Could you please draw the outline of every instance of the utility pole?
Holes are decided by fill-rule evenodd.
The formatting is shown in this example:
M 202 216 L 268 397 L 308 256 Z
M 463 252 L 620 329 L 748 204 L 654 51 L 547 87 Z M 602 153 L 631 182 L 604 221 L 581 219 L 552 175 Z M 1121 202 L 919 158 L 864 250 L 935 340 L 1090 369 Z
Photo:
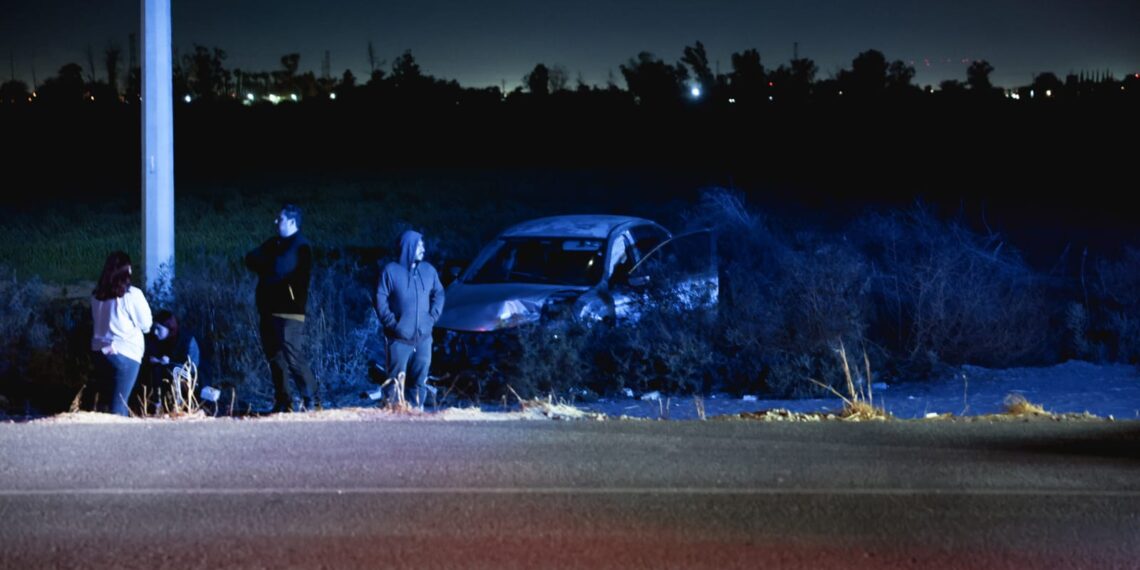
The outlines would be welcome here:
M 142 119 L 143 237 L 143 265 L 146 287 L 152 290 L 158 285 L 169 286 L 174 276 L 174 221 L 172 68 L 170 0 L 142 0 L 142 29 L 143 43 L 141 68 L 143 115 Z M 165 295 L 170 293 L 167 289 L 158 293 Z

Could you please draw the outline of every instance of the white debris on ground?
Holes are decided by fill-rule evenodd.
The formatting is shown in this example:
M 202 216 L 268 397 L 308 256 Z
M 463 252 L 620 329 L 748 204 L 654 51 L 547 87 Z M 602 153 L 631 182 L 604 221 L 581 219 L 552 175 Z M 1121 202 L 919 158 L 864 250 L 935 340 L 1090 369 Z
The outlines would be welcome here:
M 51 416 L 49 416 L 33 420 L 34 423 L 53 424 L 59 423 L 80 424 L 133 423 L 142 421 L 141 418 L 126 417 L 107 413 L 85 412 L 70 412 Z
M 989 421 L 1140 420 L 1140 371 L 1130 365 L 1103 365 L 1072 361 L 1049 367 L 1001 369 L 962 366 L 946 379 L 935 381 L 876 384 L 874 404 L 897 418 L 933 421 Z M 835 398 L 801 399 L 797 400 L 761 399 L 751 394 L 741 398 L 717 393 L 702 399 L 682 396 L 667 397 L 656 391 L 636 396 L 627 387 L 621 396 L 572 405 L 548 399 L 522 400 L 515 406 L 458 407 L 424 411 L 400 410 L 372 407 L 348 407 L 306 412 L 230 418 L 223 416 L 215 418 L 205 414 L 137 418 L 90 412 L 67 413 L 30 420 L 36 423 L 97 424 L 160 421 L 245 421 L 268 422 L 352 421 L 487 421 L 550 420 L 656 420 L 741 419 L 774 422 L 814 422 L 832 420 L 853 421 L 842 414 L 843 402 Z M 1004 405 L 1013 395 L 1042 408 L 1041 413 L 1008 413 Z M 0 421 L 29 421 L 25 418 L 0 416 Z

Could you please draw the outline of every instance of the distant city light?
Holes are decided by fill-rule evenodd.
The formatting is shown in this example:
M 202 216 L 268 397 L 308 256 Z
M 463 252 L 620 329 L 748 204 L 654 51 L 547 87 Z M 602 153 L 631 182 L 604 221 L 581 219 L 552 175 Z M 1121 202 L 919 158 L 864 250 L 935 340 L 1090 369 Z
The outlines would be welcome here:
M 768 98 L 769 102 L 770 102 L 774 101 L 774 97 L 770 95 Z
M 1035 90 L 1030 89 L 1029 94 L 1030 98 L 1035 98 Z
M 254 95 L 251 93 L 247 93 L 247 97 L 246 95 L 247 100 L 252 101 L 256 100 L 255 99 Z
M 1052 97 L 1052 93 L 1051 89 L 1047 89 L 1045 93 L 1045 95 L 1048 99 L 1048 97 Z
M 190 103 L 192 99 L 190 95 L 188 94 L 184 96 L 184 100 L 186 103 Z
M 270 94 L 268 97 L 271 103 L 276 104 L 282 99 L 277 95 L 275 94 Z
M 691 96 L 694 98 L 699 98 L 701 94 L 701 90 L 699 86 L 693 86 L 690 91 Z
M 735 98 L 729 98 L 728 101 L 731 104 L 735 104 L 736 102 Z
M 296 102 L 298 99 L 297 95 L 295 94 L 291 94 L 290 97 L 292 101 Z
M 1020 94 L 1015 92 L 1010 94 L 1010 98 L 1011 98 L 1014 100 L 1019 100 L 1020 98 Z
M 336 93 L 330 93 L 329 95 L 329 99 L 332 100 L 336 100 L 337 96 Z

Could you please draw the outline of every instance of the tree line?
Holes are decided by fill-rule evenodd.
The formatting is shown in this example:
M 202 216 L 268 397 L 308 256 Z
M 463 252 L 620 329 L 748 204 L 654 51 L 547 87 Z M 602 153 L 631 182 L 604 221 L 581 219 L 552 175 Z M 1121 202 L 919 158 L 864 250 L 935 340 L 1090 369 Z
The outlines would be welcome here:
M 327 52 L 320 76 L 311 71 L 300 72 L 300 53 L 284 54 L 277 70 L 247 70 L 226 67 L 227 52 L 195 44 L 189 52 L 174 56 L 173 83 L 176 100 L 201 103 L 265 104 L 338 100 L 364 104 L 413 103 L 418 105 L 495 104 L 503 102 L 525 104 L 562 101 L 657 107 L 737 105 L 747 107 L 814 101 L 915 101 L 932 96 L 942 100 L 989 101 L 1006 99 L 1071 100 L 1133 100 L 1140 96 L 1140 73 L 1117 79 L 1108 71 L 1067 75 L 1063 80 L 1053 72 L 1039 73 L 1031 83 L 1006 90 L 991 83 L 994 67 L 986 60 L 971 61 L 966 67 L 964 80 L 944 80 L 936 87 L 915 85 L 915 67 L 901 60 L 890 60 L 882 51 L 871 49 L 859 53 L 847 67 L 824 79 L 813 59 L 797 57 L 773 67 L 765 65 L 756 48 L 732 54 L 729 73 L 714 73 L 702 42 L 684 47 L 680 59 L 671 63 L 649 52 L 641 52 L 619 65 L 623 87 L 612 73 L 603 86 L 587 84 L 580 75 L 572 81 L 564 66 L 539 63 L 522 77 L 521 85 L 509 91 L 497 86 L 481 88 L 461 86 L 456 80 L 436 77 L 423 70 L 409 49 L 393 59 L 390 66 L 376 58 L 375 51 L 369 43 L 369 75 L 360 79 L 347 68 L 339 77 L 330 75 Z M 14 78 L 0 85 L 0 102 L 11 104 L 124 104 L 140 100 L 141 75 L 138 65 L 122 66 L 122 50 L 113 44 L 105 48 L 100 66 L 89 48 L 86 67 L 73 62 L 62 65 L 57 74 L 32 87 Z

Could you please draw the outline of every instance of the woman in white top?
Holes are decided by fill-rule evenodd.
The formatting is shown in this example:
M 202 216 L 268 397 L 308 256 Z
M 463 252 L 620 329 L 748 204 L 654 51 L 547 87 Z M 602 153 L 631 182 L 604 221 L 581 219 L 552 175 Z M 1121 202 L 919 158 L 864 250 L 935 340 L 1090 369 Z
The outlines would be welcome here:
M 152 313 L 142 291 L 131 285 L 131 260 L 125 252 L 115 251 L 108 256 L 91 301 L 94 332 L 91 345 L 95 367 L 99 408 L 105 407 L 109 401 L 112 413 L 128 416 L 128 399 L 136 381 L 145 348 L 144 334 L 152 327 Z

